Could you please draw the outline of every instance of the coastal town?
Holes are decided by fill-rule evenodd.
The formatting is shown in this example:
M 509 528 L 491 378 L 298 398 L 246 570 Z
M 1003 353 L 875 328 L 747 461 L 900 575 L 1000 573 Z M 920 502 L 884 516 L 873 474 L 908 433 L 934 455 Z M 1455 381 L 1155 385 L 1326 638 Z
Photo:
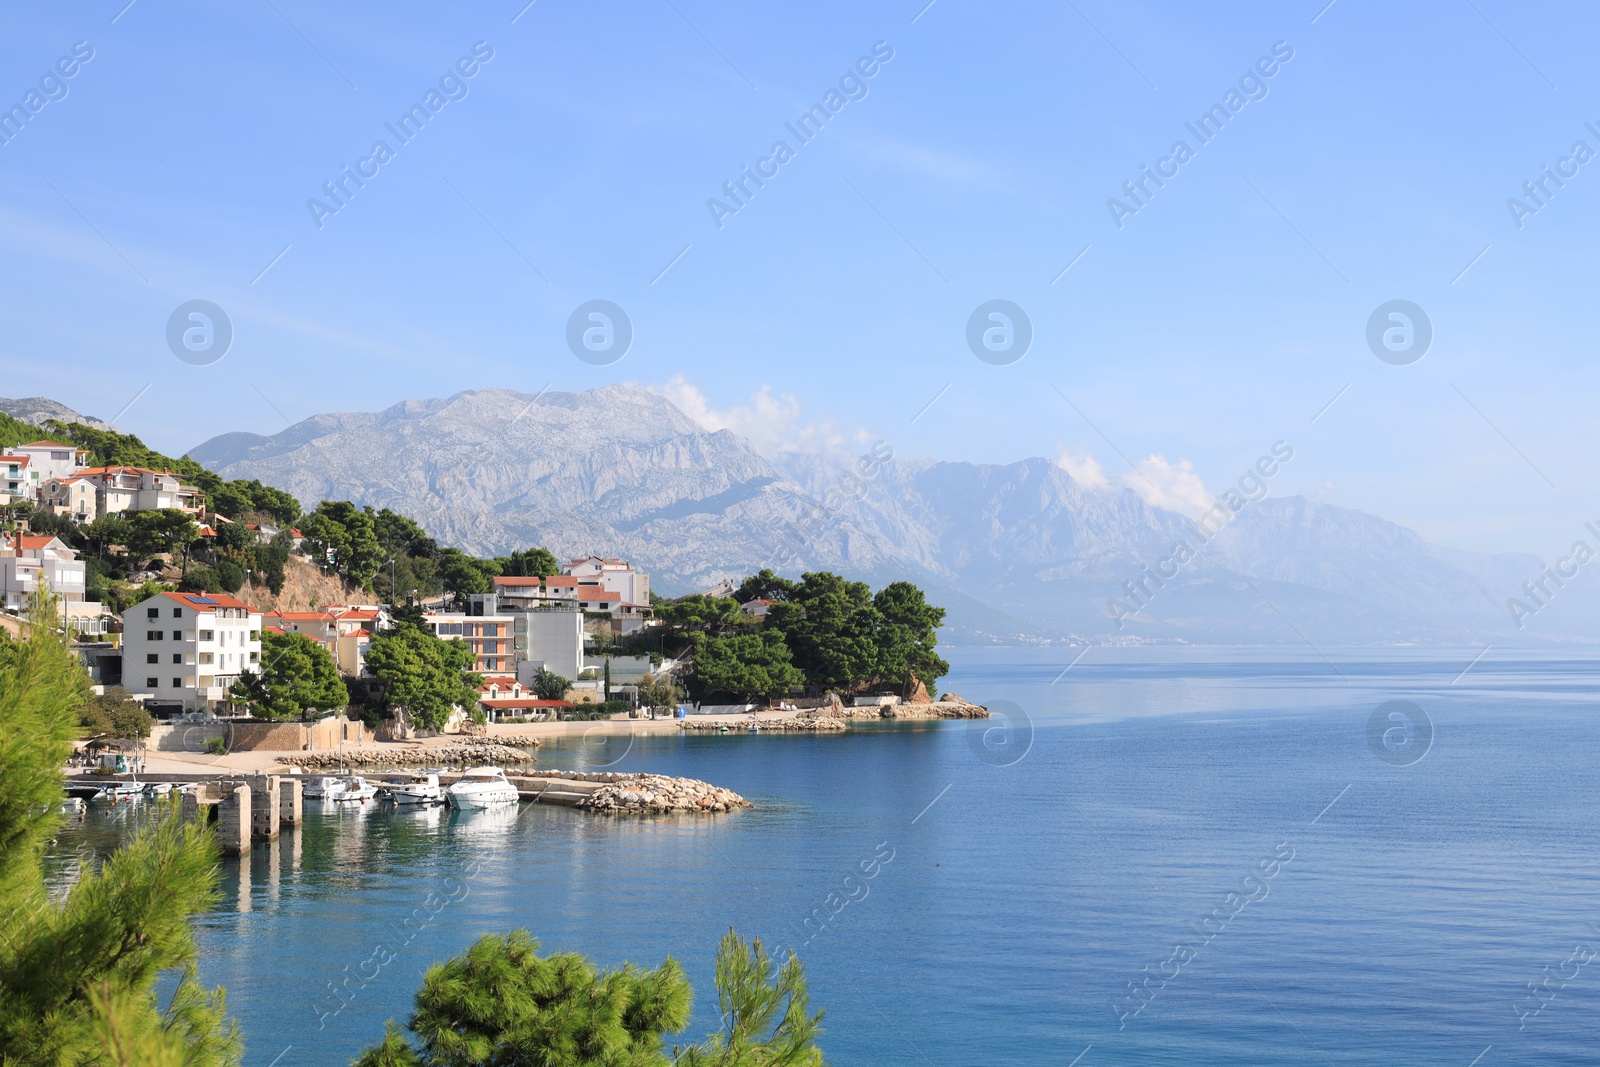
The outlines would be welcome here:
M 290 496 L 257 483 L 222 483 L 185 460 L 146 467 L 114 458 L 148 453 L 136 439 L 57 423 L 58 436 L 21 441 L 4 448 L 6 530 L 0 543 L 1 628 L 18 638 L 52 610 L 109 713 L 85 737 L 78 760 L 99 773 L 183 773 L 202 761 L 210 771 L 273 772 L 532 762 L 541 738 L 581 731 L 840 732 L 863 720 L 978 717 L 984 709 L 928 689 L 945 667 L 932 652 L 940 613 L 906 582 L 878 592 L 825 573 L 790 582 L 768 571 L 671 599 L 654 592 L 649 575 L 625 559 L 596 554 L 560 559 L 538 547 L 487 560 L 434 544 L 415 523 L 388 511 L 326 501 L 304 515 Z M 793 652 L 810 648 L 812 659 L 856 664 L 822 674 Z M 550 785 L 524 786 L 544 797 Z

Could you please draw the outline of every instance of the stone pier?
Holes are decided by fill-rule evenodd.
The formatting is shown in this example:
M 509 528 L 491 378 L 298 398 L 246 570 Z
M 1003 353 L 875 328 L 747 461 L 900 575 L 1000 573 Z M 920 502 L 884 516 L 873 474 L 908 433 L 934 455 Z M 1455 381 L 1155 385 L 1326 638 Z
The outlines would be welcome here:
M 238 785 L 219 805 L 216 831 L 219 844 L 224 854 L 248 856 L 252 840 L 252 791 L 249 785 Z
M 279 835 L 281 795 L 279 776 L 253 775 L 248 780 L 252 798 L 251 836 L 254 840 L 265 841 L 276 840 Z
M 303 823 L 303 784 L 297 776 L 283 776 L 278 779 L 279 795 L 279 809 L 280 827 L 295 829 Z

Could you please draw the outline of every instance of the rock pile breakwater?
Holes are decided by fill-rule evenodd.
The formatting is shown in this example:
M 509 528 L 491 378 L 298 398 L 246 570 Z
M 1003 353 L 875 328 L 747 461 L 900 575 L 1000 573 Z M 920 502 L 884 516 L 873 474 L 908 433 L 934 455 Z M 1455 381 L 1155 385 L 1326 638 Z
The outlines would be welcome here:
M 756 722 L 762 732 L 830 732 L 848 730 L 848 724 L 837 719 L 802 716 L 797 718 L 754 720 L 722 721 L 697 721 L 693 719 L 680 720 L 680 726 L 685 730 L 716 731 L 726 730 L 733 732 L 745 729 L 752 721 Z
M 980 705 L 972 704 L 952 694 L 943 694 L 940 700 L 926 703 L 903 703 L 886 705 L 847 707 L 837 706 L 819 709 L 821 714 L 844 719 L 896 719 L 919 720 L 942 719 L 978 719 L 991 717 L 989 711 Z
M 481 740 L 471 740 L 440 746 L 396 746 L 384 749 L 362 749 L 346 750 L 342 755 L 336 751 L 284 755 L 277 757 L 279 763 L 317 769 L 337 768 L 343 766 L 360 769 L 399 767 L 461 766 L 480 765 L 518 766 L 534 762 L 537 739 L 522 739 L 511 745 Z
M 732 791 L 698 780 L 642 773 L 610 776 L 619 780 L 605 785 L 578 804 L 580 808 L 599 813 L 626 814 L 696 813 L 722 813 L 752 806 L 747 800 Z

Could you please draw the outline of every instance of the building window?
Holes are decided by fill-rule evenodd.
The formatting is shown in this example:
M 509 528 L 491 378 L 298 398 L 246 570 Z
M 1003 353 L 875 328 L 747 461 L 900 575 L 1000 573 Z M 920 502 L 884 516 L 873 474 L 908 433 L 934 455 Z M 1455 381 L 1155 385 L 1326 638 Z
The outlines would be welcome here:
M 174 665 L 182 665 L 182 657 L 181 653 L 174 653 L 172 656 L 172 661 Z
M 172 610 L 172 617 L 177 618 L 182 618 L 182 609 L 178 607 L 174 607 Z
M 152 641 L 162 641 L 163 631 L 158 630 L 149 630 L 147 633 L 147 640 Z
M 153 677 L 147 677 L 146 682 L 146 688 L 155 689 L 159 687 L 158 679 Z
M 159 608 L 151 608 L 147 609 L 147 618 L 151 619 L 155 619 L 159 617 Z
M 178 630 L 172 630 L 172 640 L 177 641 L 182 641 L 182 631 Z
M 147 653 L 147 664 L 155 664 L 159 662 L 159 656 L 155 653 Z
M 213 663 L 214 659 L 213 653 L 207 652 L 199 653 L 198 662 L 201 664 L 209 664 Z
M 198 639 L 203 642 L 211 642 L 214 638 L 214 630 L 200 630 L 198 633 Z

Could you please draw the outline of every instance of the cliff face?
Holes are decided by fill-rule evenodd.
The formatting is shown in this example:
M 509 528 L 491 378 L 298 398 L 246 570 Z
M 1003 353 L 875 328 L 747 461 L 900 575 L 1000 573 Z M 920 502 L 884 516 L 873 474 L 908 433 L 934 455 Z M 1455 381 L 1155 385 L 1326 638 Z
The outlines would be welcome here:
M 237 596 L 250 606 L 259 611 L 313 611 L 335 604 L 367 601 L 367 595 L 356 591 L 347 591 L 338 577 L 322 574 L 316 567 L 302 559 L 291 557 L 285 569 L 285 582 L 281 593 L 275 597 L 263 586 L 246 585 Z
M 394 509 L 421 521 L 442 542 L 487 555 L 538 544 L 560 554 L 614 553 L 639 563 L 665 595 L 692 591 L 769 566 L 789 574 L 823 568 L 878 582 L 903 577 L 924 584 L 962 640 L 1148 637 L 1196 641 L 1315 642 L 1449 641 L 1480 645 L 1492 637 L 1582 636 L 1600 633 L 1596 596 L 1576 586 L 1519 632 L 1504 604 L 1523 578 L 1539 572 L 1533 557 L 1476 555 L 1432 546 L 1408 529 L 1356 510 L 1273 496 L 1245 508 L 1119 626 L 1109 606 L 1183 538 L 1188 521 L 1121 488 L 1087 489 L 1045 458 L 998 465 L 889 458 L 858 483 L 848 480 L 846 461 L 795 455 L 771 462 L 730 431 L 706 431 L 658 394 L 620 385 L 581 393 L 524 394 L 497 388 L 399 404 L 382 412 L 321 414 L 270 437 L 233 433 L 198 446 L 190 456 L 228 478 L 255 478 L 290 491 L 306 503 L 329 497 Z M 307 588 L 296 604 L 335 595 Z M 859 489 L 840 504 L 839 487 Z
M 302 501 L 342 498 L 402 512 L 421 522 L 439 541 L 488 555 L 540 543 L 563 555 L 601 552 L 632 558 L 672 587 L 686 588 L 786 560 L 785 544 L 799 545 L 799 567 L 883 570 L 899 557 L 892 547 L 848 523 L 814 523 L 820 507 L 732 432 L 705 432 L 664 399 L 644 390 L 614 386 L 579 394 L 553 393 L 538 397 L 502 389 L 462 393 L 447 399 L 405 403 L 377 413 L 319 415 L 272 437 L 230 433 L 193 449 L 191 457 L 228 478 L 256 478 L 289 491 Z

